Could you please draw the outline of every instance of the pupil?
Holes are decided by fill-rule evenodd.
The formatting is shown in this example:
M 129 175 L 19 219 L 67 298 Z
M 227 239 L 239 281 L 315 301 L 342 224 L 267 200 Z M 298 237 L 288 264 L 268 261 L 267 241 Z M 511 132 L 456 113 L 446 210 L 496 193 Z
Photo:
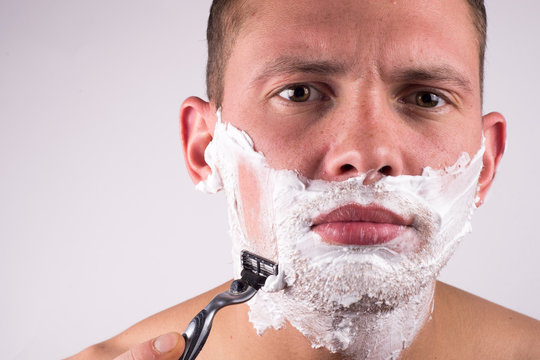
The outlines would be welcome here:
M 438 103 L 438 101 L 436 95 L 429 93 L 424 93 L 419 96 L 419 105 L 427 107 L 432 107 L 437 105 Z
M 301 101 L 306 100 L 309 95 L 308 94 L 308 90 L 306 87 L 302 86 L 298 86 L 293 89 L 293 100 L 297 101 Z

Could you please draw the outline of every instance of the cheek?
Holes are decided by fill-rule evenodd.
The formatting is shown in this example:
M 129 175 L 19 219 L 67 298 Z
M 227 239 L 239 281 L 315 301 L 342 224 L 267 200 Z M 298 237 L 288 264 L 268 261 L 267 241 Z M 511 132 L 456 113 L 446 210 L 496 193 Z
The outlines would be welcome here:
M 246 234 L 247 239 L 252 242 L 261 237 L 261 230 L 258 225 L 259 214 L 261 213 L 259 197 L 261 193 L 261 189 L 258 180 L 254 175 L 249 166 L 248 165 L 241 163 L 238 170 L 239 177 L 240 201 Z
M 294 170 L 309 178 L 314 178 L 316 171 L 322 162 L 329 147 L 329 133 L 317 133 L 314 128 L 306 127 L 298 129 L 285 126 L 282 126 L 277 129 L 266 129 L 261 132 L 257 132 L 253 137 L 255 144 L 256 150 L 264 154 L 269 165 L 272 169 L 279 170 Z M 265 136 L 259 136 L 261 133 Z
M 478 126 L 474 126 L 469 122 L 451 122 L 451 121 L 427 128 L 422 131 L 411 131 L 411 137 L 407 139 L 404 147 L 402 147 L 402 154 L 404 154 L 404 160 L 411 164 L 417 165 L 413 168 L 421 173 L 422 169 L 428 166 L 435 169 L 443 169 L 454 164 L 463 152 L 467 152 L 471 158 L 476 154 L 481 147 L 482 143 L 482 137 L 481 120 L 475 118 L 471 121 L 478 121 Z
M 255 150 L 262 153 L 273 169 L 281 169 L 298 170 L 304 174 L 308 172 L 308 168 L 321 158 L 318 154 L 328 138 L 328 132 L 324 133 L 322 128 L 318 124 L 316 116 L 307 114 L 295 115 L 278 113 L 271 106 L 263 106 L 255 108 L 242 104 L 234 103 L 231 112 L 231 123 L 236 127 L 244 131 L 250 136 L 254 143 Z
M 254 251 L 261 256 L 269 258 L 276 258 L 277 253 L 273 231 L 271 197 L 272 190 L 269 184 L 268 174 L 260 169 L 255 168 L 248 163 L 240 163 L 238 170 L 239 177 L 238 182 L 240 193 L 240 210 L 243 216 L 245 237 Z

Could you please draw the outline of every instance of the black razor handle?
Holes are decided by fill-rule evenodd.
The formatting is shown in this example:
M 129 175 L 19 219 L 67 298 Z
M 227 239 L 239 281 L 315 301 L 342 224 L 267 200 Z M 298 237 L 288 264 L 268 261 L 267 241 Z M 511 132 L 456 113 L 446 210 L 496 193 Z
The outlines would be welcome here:
M 192 319 L 183 335 L 182 335 L 185 341 L 185 348 L 180 360 L 195 359 L 204 345 L 208 337 L 212 325 L 214 314 L 208 316 L 207 310 L 203 309 Z
M 216 313 L 222 308 L 229 305 L 238 304 L 248 301 L 256 294 L 257 290 L 242 279 L 233 281 L 229 290 L 219 294 L 214 297 L 211 302 L 192 319 L 182 336 L 185 340 L 185 348 L 180 360 L 192 360 L 196 358 L 205 344 L 211 329 L 213 320 Z

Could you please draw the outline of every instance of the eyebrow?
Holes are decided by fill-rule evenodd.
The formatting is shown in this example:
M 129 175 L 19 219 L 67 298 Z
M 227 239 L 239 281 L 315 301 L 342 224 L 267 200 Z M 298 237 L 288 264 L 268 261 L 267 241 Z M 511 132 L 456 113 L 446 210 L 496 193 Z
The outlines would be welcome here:
M 265 63 L 262 67 L 261 73 L 256 76 L 252 83 L 256 83 L 278 75 L 301 73 L 323 75 L 332 75 L 345 73 L 345 65 L 339 62 L 319 60 L 308 60 L 298 57 L 282 56 Z
M 457 70 L 450 66 L 442 65 L 443 66 L 427 67 L 416 67 L 402 70 L 400 69 L 393 71 L 390 75 L 390 77 L 393 81 L 406 83 L 423 82 L 439 82 L 448 83 L 463 89 L 464 90 L 470 92 L 472 91 L 472 86 L 471 81 L 464 76 Z
M 345 63 L 337 61 L 315 60 L 310 60 L 295 56 L 282 56 L 267 62 L 262 66 L 262 70 L 251 83 L 254 84 L 265 80 L 274 76 L 299 73 L 303 73 L 321 75 L 330 75 L 343 74 L 347 71 Z M 442 65 L 438 66 L 420 66 L 403 69 L 397 69 L 391 72 L 389 79 L 395 82 L 407 83 L 424 82 L 439 82 L 448 83 L 458 87 L 468 92 L 472 92 L 472 86 L 471 81 L 461 74 L 458 70 L 451 66 L 447 65 Z

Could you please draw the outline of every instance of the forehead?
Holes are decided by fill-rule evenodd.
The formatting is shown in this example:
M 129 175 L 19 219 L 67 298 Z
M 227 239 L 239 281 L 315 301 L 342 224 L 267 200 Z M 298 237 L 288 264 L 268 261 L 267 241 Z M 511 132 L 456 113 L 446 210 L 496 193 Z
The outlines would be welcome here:
M 359 77 L 375 72 L 382 76 L 404 66 L 419 66 L 434 65 L 452 68 L 470 78 L 473 87 L 479 89 L 479 57 L 476 33 L 468 3 L 463 0 L 374 0 L 368 1 L 328 0 L 300 0 L 294 1 L 272 0 L 261 1 L 251 0 L 241 30 L 233 46 L 229 64 L 233 72 L 242 69 L 243 77 L 255 77 L 265 64 L 271 62 L 273 58 L 291 56 L 312 60 L 340 63 L 343 68 Z

